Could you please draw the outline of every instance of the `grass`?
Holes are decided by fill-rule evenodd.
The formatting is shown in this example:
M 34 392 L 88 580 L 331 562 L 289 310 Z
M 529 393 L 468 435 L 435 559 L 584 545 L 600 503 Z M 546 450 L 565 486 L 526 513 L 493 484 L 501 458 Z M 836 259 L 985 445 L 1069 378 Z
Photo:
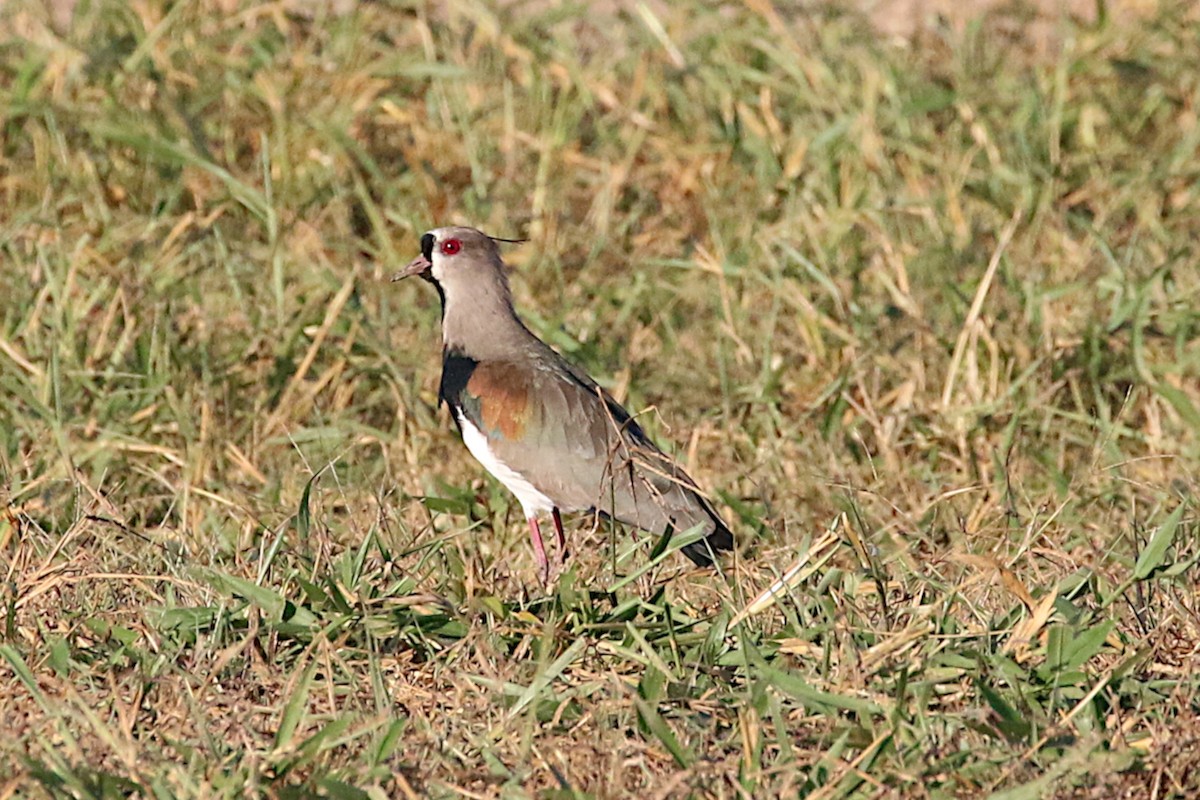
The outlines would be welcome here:
M 1200 789 L 1197 477 L 1200 473 L 1200 22 L 1184 3 L 1164 2 L 1140 16 L 1055 24 L 1056 47 L 1028 46 L 1021 18 L 991 15 L 959 32 L 934 30 L 909 47 L 883 42 L 856 12 L 768 5 L 613 5 L 364 4 L 346 15 L 311 6 L 96 2 L 82 4 L 68 33 L 54 34 L 39 5 L 6 4 L 0 58 L 0 569 L 0 797 L 587 797 L 1034 798 L 1193 797 Z M 613 389 L 716 495 L 742 546 L 717 574 L 694 570 L 655 541 L 572 521 L 569 570 L 543 591 L 514 501 L 471 461 L 436 402 L 439 350 L 436 299 L 428 287 L 387 283 L 427 228 L 451 222 L 531 241 L 509 250 L 519 305 L 531 327 Z M 752 601 L 783 577 L 774 602 Z

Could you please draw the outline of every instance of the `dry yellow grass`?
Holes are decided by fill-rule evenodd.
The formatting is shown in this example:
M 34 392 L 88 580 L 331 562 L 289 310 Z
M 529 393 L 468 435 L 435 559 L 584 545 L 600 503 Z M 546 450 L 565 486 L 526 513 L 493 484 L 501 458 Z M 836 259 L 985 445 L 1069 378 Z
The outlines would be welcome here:
M 617 6 L 602 15 L 571 7 L 367 4 L 337 15 L 279 5 L 104 3 L 82 7 L 60 36 L 40 5 L 6 5 L 0 105 L 0 571 L 0 796 L 403 797 L 1146 797 L 1196 794 L 1196 485 L 1200 415 L 1198 25 L 1189 6 L 1165 3 L 1114 24 L 1076 25 L 1055 49 L 1020 47 L 1023 18 L 998 12 L 981 26 L 927 33 L 913 48 L 886 42 L 857 14 L 757 3 Z M 438 317 L 433 293 L 386 282 L 426 228 L 457 222 L 532 241 L 510 252 L 519 304 L 533 328 L 608 385 L 717 497 L 744 546 L 714 575 L 620 533 L 574 521 L 572 567 L 549 593 L 540 589 L 513 501 L 471 461 L 436 404 Z M 775 600 L 741 613 L 782 577 Z

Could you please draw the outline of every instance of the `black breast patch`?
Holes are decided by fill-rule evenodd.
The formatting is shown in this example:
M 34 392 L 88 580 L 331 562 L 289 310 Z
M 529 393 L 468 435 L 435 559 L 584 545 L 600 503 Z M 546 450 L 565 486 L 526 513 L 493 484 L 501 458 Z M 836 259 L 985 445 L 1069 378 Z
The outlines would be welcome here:
M 465 411 L 468 417 L 473 418 L 478 415 L 478 409 L 468 409 L 463 406 L 471 399 L 466 389 L 468 382 L 478 366 L 478 361 L 456 351 L 448 349 L 443 353 L 443 367 L 439 391 L 439 401 L 448 404 L 457 425 L 459 421 L 459 413 Z

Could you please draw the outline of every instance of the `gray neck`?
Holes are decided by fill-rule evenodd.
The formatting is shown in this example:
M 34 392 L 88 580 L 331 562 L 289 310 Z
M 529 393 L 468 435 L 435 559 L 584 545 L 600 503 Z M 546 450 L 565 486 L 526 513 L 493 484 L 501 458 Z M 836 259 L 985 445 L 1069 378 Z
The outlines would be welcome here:
M 442 329 L 444 346 L 478 361 L 512 359 L 538 341 L 516 316 L 507 285 L 500 282 L 483 282 L 473 287 L 456 287 L 467 290 L 453 291 L 454 287 L 444 287 Z

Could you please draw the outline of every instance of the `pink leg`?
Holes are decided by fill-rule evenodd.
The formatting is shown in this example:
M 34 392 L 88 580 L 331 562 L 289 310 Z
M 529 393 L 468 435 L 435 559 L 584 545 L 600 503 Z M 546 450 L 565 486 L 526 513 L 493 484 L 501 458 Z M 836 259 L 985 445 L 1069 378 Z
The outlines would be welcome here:
M 556 507 L 552 509 L 552 516 L 556 532 L 559 551 L 560 564 L 564 564 L 568 556 L 562 522 L 559 509 Z
M 532 541 L 534 546 L 536 559 L 542 576 L 543 583 L 549 585 L 549 567 L 548 560 L 546 556 L 538 522 L 536 517 L 529 517 L 528 521 L 531 533 Z

